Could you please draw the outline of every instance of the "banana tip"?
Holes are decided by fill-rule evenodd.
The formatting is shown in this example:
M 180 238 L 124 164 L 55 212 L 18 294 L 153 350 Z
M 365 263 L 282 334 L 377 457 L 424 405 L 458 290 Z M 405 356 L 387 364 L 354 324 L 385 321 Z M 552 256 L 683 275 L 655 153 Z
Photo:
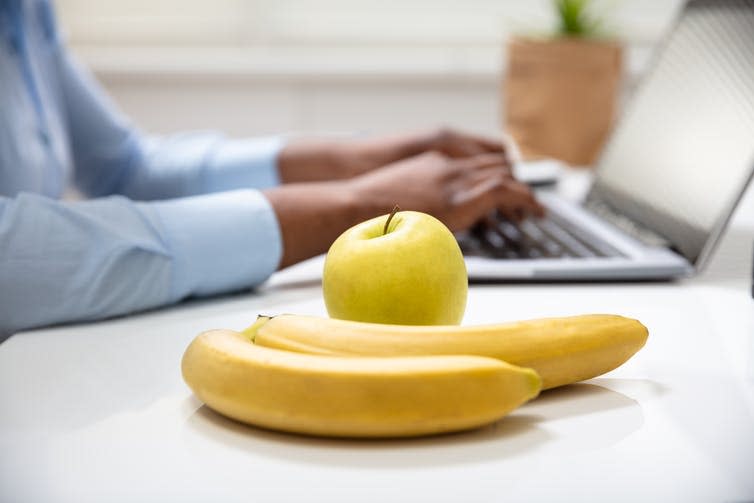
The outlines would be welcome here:
M 543 382 L 541 376 L 533 369 L 527 369 L 527 379 L 531 392 L 530 400 L 537 397 L 542 389 Z

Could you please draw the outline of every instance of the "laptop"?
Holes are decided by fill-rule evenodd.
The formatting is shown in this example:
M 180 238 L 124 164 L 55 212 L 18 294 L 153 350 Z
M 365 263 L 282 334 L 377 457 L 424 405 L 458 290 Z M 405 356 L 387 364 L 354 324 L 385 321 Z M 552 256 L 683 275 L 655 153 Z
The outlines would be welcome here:
M 597 280 L 662 280 L 692 275 L 704 266 L 754 173 L 754 0 L 692 0 L 684 6 L 673 28 L 654 57 L 650 68 L 609 138 L 597 164 L 593 186 L 584 202 L 578 205 L 550 192 L 539 191 L 538 197 L 548 211 L 544 219 L 530 219 L 518 224 L 496 218 L 456 236 L 465 255 L 470 280 L 562 281 Z

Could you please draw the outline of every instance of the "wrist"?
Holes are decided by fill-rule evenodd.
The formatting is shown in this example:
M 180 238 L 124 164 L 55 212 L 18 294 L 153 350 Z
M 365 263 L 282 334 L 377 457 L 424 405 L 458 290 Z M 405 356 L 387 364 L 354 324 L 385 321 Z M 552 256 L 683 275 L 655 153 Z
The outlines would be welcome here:
M 367 213 L 367 207 L 352 190 L 351 184 L 347 181 L 336 181 L 332 182 L 300 183 L 281 186 L 264 192 L 275 213 L 281 233 L 283 246 L 283 254 L 280 266 L 285 267 L 318 254 L 326 252 L 330 245 L 343 231 L 361 221 Z
M 299 183 L 346 179 L 358 174 L 358 157 L 353 155 L 345 144 L 337 141 L 315 141 L 300 141 L 286 145 L 280 153 L 278 160 L 278 170 L 282 183 Z
M 344 181 L 342 193 L 345 198 L 343 202 L 349 209 L 349 214 L 353 216 L 354 221 L 352 225 L 390 212 L 397 202 L 394 199 L 380 191 L 373 188 L 369 174 Z
M 436 149 L 437 130 L 423 130 L 409 134 L 403 135 L 403 141 L 398 145 L 400 152 L 401 158 L 411 157 Z

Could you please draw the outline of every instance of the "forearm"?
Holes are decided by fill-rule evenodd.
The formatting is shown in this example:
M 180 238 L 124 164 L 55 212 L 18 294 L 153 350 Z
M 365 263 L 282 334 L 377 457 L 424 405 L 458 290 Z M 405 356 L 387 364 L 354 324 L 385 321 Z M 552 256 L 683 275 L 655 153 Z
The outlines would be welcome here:
M 297 140 L 286 145 L 279 154 L 277 164 L 280 181 L 285 184 L 340 180 L 347 179 L 361 169 L 357 160 L 348 160 L 347 147 L 345 142 L 322 140 Z
M 278 171 L 280 179 L 283 183 L 299 183 L 340 180 L 346 180 L 391 163 L 403 158 L 419 154 L 431 146 L 430 133 L 414 133 L 347 140 L 301 140 L 289 143 L 281 151 L 278 158 Z
M 279 223 L 283 245 L 283 252 L 280 268 L 285 267 L 327 251 L 332 242 L 345 230 L 362 221 L 387 211 L 377 207 L 359 196 L 350 182 L 318 182 L 286 185 L 263 192 L 272 205 Z

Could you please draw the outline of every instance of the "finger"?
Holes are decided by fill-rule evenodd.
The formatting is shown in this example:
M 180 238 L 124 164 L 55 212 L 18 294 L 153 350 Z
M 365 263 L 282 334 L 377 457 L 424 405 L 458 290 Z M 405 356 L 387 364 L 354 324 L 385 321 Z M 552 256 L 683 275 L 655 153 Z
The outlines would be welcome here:
M 499 153 L 486 153 L 463 159 L 459 159 L 454 161 L 458 168 L 460 170 L 465 173 L 474 173 L 472 172 L 494 168 L 500 170 L 510 176 L 512 176 L 512 170 L 507 158 Z
M 518 182 L 507 176 L 501 176 L 500 170 L 493 167 L 480 170 L 466 177 L 454 188 L 451 202 L 458 219 L 465 226 L 471 225 L 497 210 L 506 218 L 512 221 L 520 221 L 528 215 L 543 215 L 543 209 L 527 186 Z
M 442 150 L 452 157 L 459 158 L 474 156 L 487 153 L 504 153 L 504 146 L 502 141 L 494 138 L 476 134 L 454 131 L 456 130 L 444 128 L 437 132 L 435 142 Z
M 466 178 L 464 186 L 457 189 L 453 202 L 463 211 L 473 214 L 475 221 L 483 218 L 490 212 L 496 210 L 505 218 L 511 221 L 518 222 L 530 215 L 540 217 L 544 215 L 544 208 L 535 198 L 529 187 L 510 178 L 502 177 L 490 169 L 481 171 L 470 177 Z
M 502 140 L 491 136 L 483 135 L 472 133 L 450 132 L 449 137 L 455 137 L 455 141 L 456 143 L 465 145 L 467 149 L 472 150 L 478 153 L 503 153 L 505 150 L 505 145 Z
M 513 137 L 509 134 L 504 132 L 502 135 L 502 141 L 506 155 L 508 159 L 511 164 L 516 164 L 522 162 L 522 156 L 519 148 L 517 143 Z
M 504 180 L 497 194 L 498 198 L 498 209 L 507 217 L 511 217 L 515 219 L 521 219 L 528 215 L 533 215 L 541 218 L 545 213 L 545 209 L 536 199 L 533 193 L 528 186 L 514 180 Z
M 502 166 L 498 164 L 496 164 L 476 169 L 465 169 L 461 176 L 457 176 L 450 181 L 451 189 L 458 191 L 465 191 L 489 179 L 496 179 L 502 183 L 506 181 L 510 181 L 514 180 L 510 169 L 506 166 Z
M 457 137 L 450 141 L 445 142 L 442 146 L 443 151 L 448 155 L 453 158 L 459 159 L 468 158 L 489 153 L 489 151 L 476 143 L 463 138 L 457 138 Z
M 513 208 L 503 207 L 498 207 L 496 212 L 506 220 L 517 223 L 522 221 L 523 219 L 522 215 L 517 211 Z
M 522 183 L 515 180 L 514 179 L 513 183 L 525 188 L 528 194 L 528 203 L 527 207 L 529 214 L 534 216 L 538 218 L 543 218 L 546 214 L 546 207 L 541 203 L 540 203 L 535 194 L 528 185 Z
M 543 209 L 528 186 L 515 181 L 509 181 L 504 184 L 503 194 L 504 199 L 503 206 L 507 206 L 515 210 L 523 210 L 524 212 L 538 215 L 543 213 Z
M 496 177 L 503 181 L 509 180 L 510 181 L 516 181 L 511 170 L 508 166 L 497 164 L 495 165 L 489 165 L 481 167 L 477 169 L 470 170 L 466 170 L 465 177 L 470 183 L 474 183 L 482 179 L 490 177 Z
M 487 177 L 472 184 L 469 184 L 455 192 L 451 199 L 452 205 L 460 207 L 466 205 L 471 201 L 477 200 L 483 197 L 489 199 L 490 210 L 494 209 L 496 201 L 495 196 L 495 191 L 499 190 L 502 184 L 500 180 L 493 177 Z
M 521 201 L 514 200 L 510 193 L 506 193 L 504 197 L 506 197 L 506 202 L 503 204 L 499 204 L 496 208 L 497 212 L 505 219 L 517 223 L 522 221 L 527 214 L 524 210 Z
M 474 135 L 473 139 L 477 144 L 487 152 L 491 152 L 504 153 L 506 150 L 506 144 L 503 140 L 492 137 L 478 135 Z
M 448 155 L 436 150 L 429 150 L 405 159 L 398 163 L 403 166 L 410 166 L 414 169 L 430 166 L 439 173 L 443 179 L 451 180 L 457 177 L 458 168 Z
M 482 181 L 463 190 L 459 190 L 453 195 L 452 202 L 454 217 L 453 221 L 456 222 L 455 230 L 465 229 L 481 221 L 492 212 L 495 211 L 497 199 L 495 194 L 500 188 L 501 182 L 497 179 L 493 177 Z

